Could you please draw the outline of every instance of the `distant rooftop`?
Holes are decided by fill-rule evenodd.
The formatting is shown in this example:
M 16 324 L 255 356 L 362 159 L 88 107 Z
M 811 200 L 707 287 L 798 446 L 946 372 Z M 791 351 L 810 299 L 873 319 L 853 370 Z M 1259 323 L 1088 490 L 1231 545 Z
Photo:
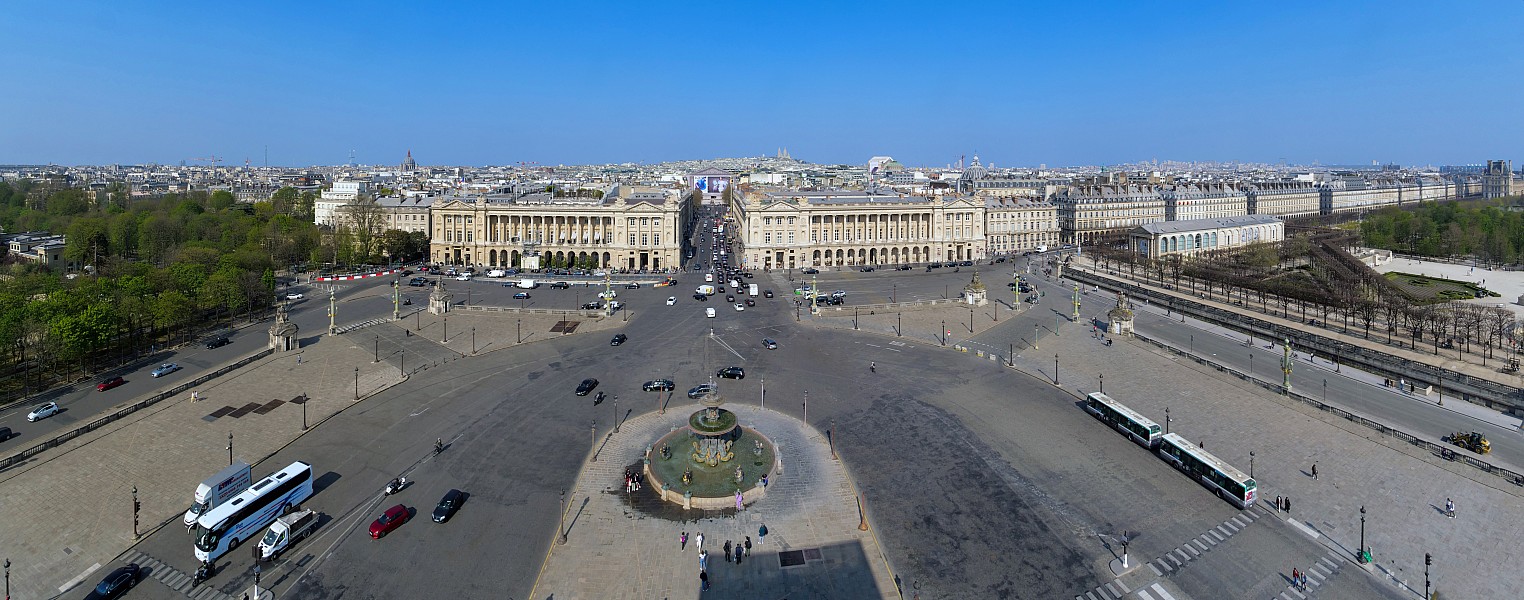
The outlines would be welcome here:
M 1143 225 L 1138 227 L 1151 234 L 1162 234 L 1179 233 L 1208 230 L 1230 227 L 1273 224 L 1281 222 L 1278 218 L 1267 215 L 1245 215 L 1239 216 L 1217 218 L 1156 222 Z

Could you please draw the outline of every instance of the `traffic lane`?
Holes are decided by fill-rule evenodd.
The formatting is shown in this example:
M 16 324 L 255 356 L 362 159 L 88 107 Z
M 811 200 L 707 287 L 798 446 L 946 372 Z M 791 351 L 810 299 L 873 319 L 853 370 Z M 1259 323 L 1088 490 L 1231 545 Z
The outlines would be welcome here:
M 1519 432 L 1442 408 L 1424 396 L 1397 392 L 1392 388 L 1379 387 L 1309 365 L 1299 360 L 1293 370 L 1292 388 L 1312 397 L 1323 399 L 1326 381 L 1328 403 L 1365 416 L 1383 424 L 1441 443 L 1441 437 L 1459 431 L 1483 433 L 1492 443 L 1491 457 L 1512 465 L 1524 465 L 1524 446 L 1517 438 Z M 1180 324 L 1149 311 L 1140 311 L 1139 330 L 1181 349 L 1194 348 L 1197 354 L 1210 357 L 1227 366 L 1246 372 L 1251 368 L 1249 356 L 1254 356 L 1252 368 L 1261 379 L 1274 381 L 1280 373 L 1281 349 L 1265 350 L 1262 345 L 1246 346 L 1241 341 Z M 1466 452 L 1456 447 L 1457 452 Z
M 1318 581 L 1319 585 L 1310 587 L 1320 599 L 1381 599 L 1398 600 L 1407 598 L 1396 589 L 1367 574 L 1324 546 L 1282 522 L 1278 516 L 1259 513 L 1258 520 L 1215 545 L 1207 544 L 1211 551 L 1188 555 L 1194 558 L 1183 567 L 1170 573 L 1170 578 L 1180 589 L 1195 598 L 1258 598 L 1301 597 L 1288 591 L 1292 569 L 1305 571 L 1319 565 L 1322 559 L 1335 564 L 1339 570 L 1323 580 L 1326 564 L 1311 581 Z M 1132 560 L 1147 561 L 1162 558 L 1160 554 L 1134 552 Z M 1202 531 L 1209 541 L 1217 539 L 1208 532 Z
M 125 405 L 135 402 L 211 372 L 225 363 L 257 352 L 269 342 L 255 333 L 261 328 L 257 325 L 227 334 L 230 344 L 214 349 L 205 348 L 204 340 L 198 340 L 161 355 L 155 362 L 128 371 L 112 370 L 68 390 L 52 390 L 33 396 L 32 400 L 12 407 L 0 414 L 0 426 L 10 427 L 14 436 L 5 444 L 15 451 L 51 438 L 91 422 Z M 46 402 L 57 402 L 63 411 L 35 422 L 27 422 L 27 415 L 36 407 Z M 156 379 L 150 375 L 163 363 L 175 363 L 183 367 L 178 371 Z M 95 385 L 118 374 L 127 382 L 103 393 Z

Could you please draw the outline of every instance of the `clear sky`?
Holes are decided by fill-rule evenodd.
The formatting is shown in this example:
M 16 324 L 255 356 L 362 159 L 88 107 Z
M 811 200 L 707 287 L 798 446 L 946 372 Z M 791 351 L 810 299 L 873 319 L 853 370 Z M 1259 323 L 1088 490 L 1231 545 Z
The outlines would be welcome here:
M 409 148 L 421 165 L 638 162 L 773 154 L 780 146 L 811 162 L 859 164 L 882 153 L 912 165 L 943 165 L 976 152 L 996 166 L 1109 164 L 1151 159 L 1353 164 L 1462 164 L 1507 157 L 1519 164 L 1524 1 L 1402 2 L 689 2 L 386 2 L 182 2 L 11 0 L 1 12 L 0 57 L 7 68 L 0 100 L 0 163 L 171 163 L 212 154 L 231 162 L 289 166 L 345 163 L 398 164 Z

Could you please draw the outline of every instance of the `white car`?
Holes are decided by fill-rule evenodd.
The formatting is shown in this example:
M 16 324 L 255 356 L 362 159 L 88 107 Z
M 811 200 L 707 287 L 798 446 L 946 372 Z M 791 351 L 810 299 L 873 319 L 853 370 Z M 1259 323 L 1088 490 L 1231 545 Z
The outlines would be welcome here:
M 734 306 L 736 311 L 743 311 L 746 309 L 745 308 L 744 304 L 740 303 L 736 303 Z
M 52 416 L 60 411 L 60 407 L 55 402 L 49 402 L 37 406 L 28 414 L 27 419 L 30 423 Z
M 294 292 L 286 294 L 285 298 L 288 300 L 300 300 L 304 299 L 304 294 Z
M 455 279 L 458 281 L 469 281 L 472 279 L 472 275 L 468 273 L 464 273 L 459 275 Z
M 676 300 L 675 296 L 669 296 L 666 301 L 666 305 L 671 306 L 675 305 Z
M 705 310 L 706 318 L 716 318 L 716 309 L 712 307 L 707 307 Z
M 598 293 L 598 298 L 607 300 L 617 297 L 617 292 L 611 290 Z

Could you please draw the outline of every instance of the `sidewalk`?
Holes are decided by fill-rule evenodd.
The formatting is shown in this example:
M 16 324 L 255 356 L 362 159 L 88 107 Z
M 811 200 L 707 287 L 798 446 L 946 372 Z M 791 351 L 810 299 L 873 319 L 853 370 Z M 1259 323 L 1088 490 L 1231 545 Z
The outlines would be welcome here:
M 689 511 L 651 498 L 645 507 L 622 490 L 623 469 L 639 466 L 647 446 L 683 423 L 698 404 L 679 403 L 664 415 L 648 413 L 620 424 L 620 433 L 608 437 L 595 462 L 587 462 L 567 502 L 571 507 L 564 519 L 569 541 L 564 545 L 552 545 L 533 597 L 565 599 L 650 598 L 691 598 L 700 597 L 697 534 L 704 533 L 711 586 L 705 597 L 738 598 L 899 598 L 893 575 L 872 531 L 860 531 L 856 496 L 842 463 L 831 459 L 823 434 L 786 415 L 741 404 L 727 404 L 743 424 L 768 436 L 776 444 L 784 467 L 772 477 L 766 496 L 741 510 Z M 739 565 L 725 562 L 722 547 L 727 539 L 740 542 L 748 535 L 754 540 L 752 554 Z M 784 552 L 795 552 L 800 565 L 783 565 Z M 686 551 L 679 546 L 679 534 L 685 531 L 691 536 Z M 765 523 L 769 531 L 765 543 L 759 543 L 758 528 Z
M 0 545 L 10 552 L 16 597 L 49 597 L 67 589 L 70 582 L 82 583 L 134 543 L 131 513 L 132 488 L 136 486 L 141 503 L 140 530 L 144 535 L 166 521 L 178 525 L 197 483 L 227 465 L 230 433 L 235 457 L 256 464 L 302 433 L 303 406 L 290 400 L 306 395 L 305 416 L 311 426 L 354 403 L 354 369 L 359 367 L 359 392 L 365 396 L 400 382 L 400 373 L 390 365 L 372 363 L 368 354 L 346 343 L 316 343 L 301 350 L 300 364 L 294 352 L 270 357 L 198 388 L 200 400 L 170 399 L 82 437 L 0 475 L 0 505 L 5 507 L 8 526 L 0 531 Z M 255 478 L 272 471 L 271 465 L 257 465 Z

